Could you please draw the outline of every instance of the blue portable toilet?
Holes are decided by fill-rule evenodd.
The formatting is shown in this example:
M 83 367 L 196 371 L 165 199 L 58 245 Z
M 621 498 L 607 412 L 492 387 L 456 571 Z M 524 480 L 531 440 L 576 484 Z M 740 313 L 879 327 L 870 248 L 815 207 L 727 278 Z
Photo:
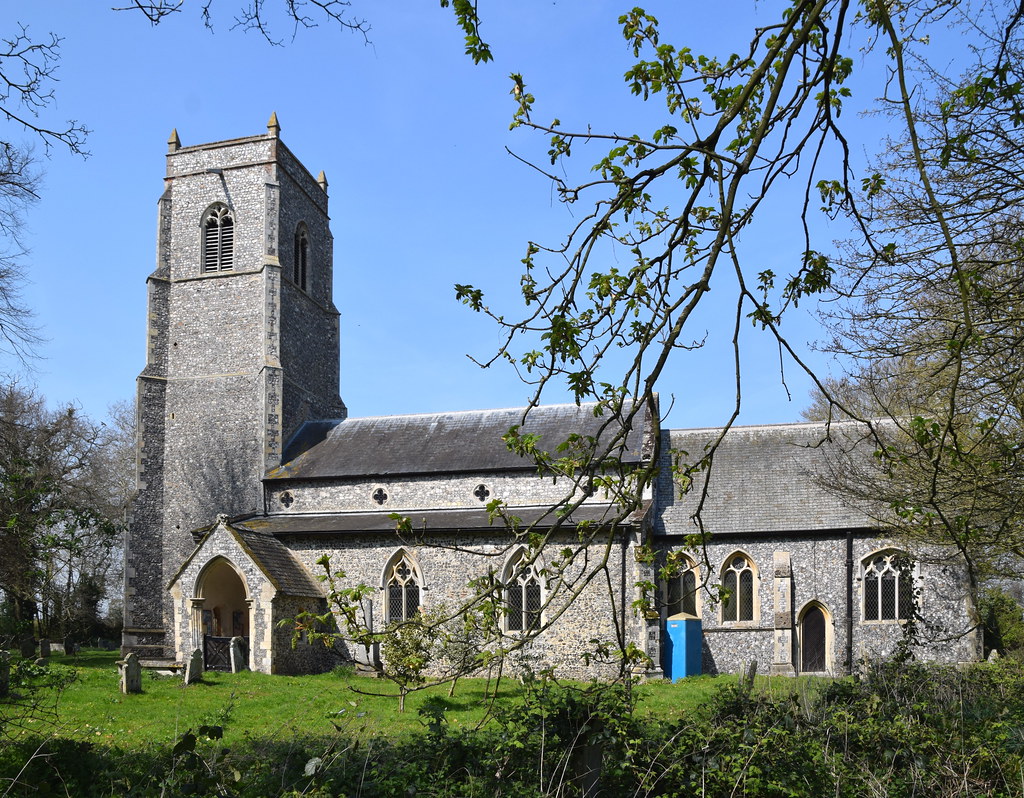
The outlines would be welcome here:
M 702 622 L 698 616 L 682 613 L 668 617 L 666 623 L 662 651 L 662 668 L 667 679 L 674 680 L 689 676 L 702 674 Z

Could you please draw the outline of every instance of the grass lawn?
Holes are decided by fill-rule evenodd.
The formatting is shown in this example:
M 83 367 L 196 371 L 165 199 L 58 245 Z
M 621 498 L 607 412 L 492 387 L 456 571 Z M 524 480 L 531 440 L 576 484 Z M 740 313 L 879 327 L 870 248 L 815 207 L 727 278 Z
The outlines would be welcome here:
M 75 656 L 53 655 L 50 668 L 72 668 L 78 678 L 60 696 L 57 735 L 130 749 L 173 742 L 185 731 L 204 725 L 224 726 L 226 744 L 252 736 L 274 739 L 335 734 L 335 725 L 347 734 L 358 736 L 395 736 L 425 728 L 418 711 L 428 698 L 443 701 L 449 723 L 453 728 L 477 726 L 494 703 L 487 695 L 487 679 L 461 679 L 453 698 L 448 698 L 448 685 L 409 694 L 405 713 L 397 713 L 397 697 L 366 694 L 395 692 L 391 683 L 341 672 L 301 677 L 273 676 L 249 672 L 235 674 L 207 671 L 202 683 L 184 688 L 180 677 L 159 677 L 149 671 L 143 674 L 143 695 L 120 694 L 116 652 L 87 650 Z M 675 683 L 657 682 L 639 684 L 639 714 L 669 720 L 694 711 L 723 685 L 735 680 L 736 676 L 710 677 L 704 676 Z M 505 678 L 496 705 L 509 705 L 519 698 L 523 689 L 516 680 Z M 763 689 L 792 691 L 801 682 L 778 677 L 760 682 Z M 25 728 L 46 733 L 44 720 L 35 720 Z

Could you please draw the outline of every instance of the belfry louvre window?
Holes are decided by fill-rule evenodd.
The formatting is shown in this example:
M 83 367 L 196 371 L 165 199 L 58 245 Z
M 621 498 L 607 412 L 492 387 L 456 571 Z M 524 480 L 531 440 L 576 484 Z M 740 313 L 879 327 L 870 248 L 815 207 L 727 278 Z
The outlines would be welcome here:
M 727 622 L 752 621 L 754 617 L 754 600 L 755 580 L 751 561 L 744 555 L 738 554 L 731 557 L 723 569 L 723 575 L 722 584 L 727 594 L 722 606 L 722 619 Z
M 293 275 L 293 281 L 301 290 L 306 291 L 308 286 L 308 276 L 309 244 L 308 233 L 304 225 L 300 225 L 295 235 L 294 250 Z
M 539 629 L 541 624 L 542 602 L 540 580 L 534 564 L 526 562 L 526 552 L 520 552 L 509 562 L 504 579 L 507 609 L 506 620 L 506 630 L 514 632 L 527 632 Z
M 864 563 L 863 581 L 864 591 L 864 621 L 890 621 L 907 620 L 912 617 L 914 605 L 912 564 L 906 554 L 899 552 L 888 552 L 875 555 Z
M 385 582 L 387 607 L 387 619 L 389 623 L 402 622 L 412 619 L 420 606 L 420 593 L 421 581 L 417 567 L 405 552 L 398 552 L 387 570 Z
M 233 270 L 233 262 L 234 226 L 232 214 L 228 208 L 220 203 L 213 206 L 207 211 L 203 221 L 203 237 L 202 268 L 203 273 Z

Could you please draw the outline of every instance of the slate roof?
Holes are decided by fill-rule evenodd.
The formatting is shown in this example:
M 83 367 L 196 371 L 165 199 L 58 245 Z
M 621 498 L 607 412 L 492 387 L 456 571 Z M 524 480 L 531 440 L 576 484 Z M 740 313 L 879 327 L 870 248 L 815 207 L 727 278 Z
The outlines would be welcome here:
M 521 425 L 520 432 L 540 435 L 539 447 L 552 449 L 570 435 L 600 436 L 610 416 L 594 416 L 594 404 L 538 406 L 531 410 L 526 421 L 522 422 L 523 408 L 358 418 L 341 421 L 317 421 L 304 424 L 285 448 L 284 465 L 269 472 L 266 479 L 307 479 L 503 471 L 535 468 L 533 463 L 509 451 L 501 439 L 513 425 Z M 629 433 L 621 457 L 624 462 L 638 462 L 643 454 L 643 427 L 649 426 L 641 413 Z
M 222 524 L 227 532 L 233 536 L 245 552 L 276 589 L 284 595 L 299 597 L 322 597 L 324 593 L 321 583 L 310 574 L 289 549 L 267 532 L 247 527 L 237 522 L 220 521 L 206 528 L 206 535 L 179 567 L 169 582 L 168 587 L 176 582 L 189 565 L 203 549 L 208 537 Z
M 236 527 L 266 536 L 311 535 L 339 535 L 384 532 L 394 532 L 397 524 L 388 511 L 364 513 L 306 514 L 289 514 L 255 517 L 234 523 Z M 492 525 L 484 508 L 415 511 L 403 513 L 411 522 L 414 530 L 425 530 L 432 533 L 491 532 L 501 528 L 502 522 L 497 519 Z M 605 522 L 617 516 L 617 508 L 609 504 L 588 502 L 575 510 L 565 521 L 571 525 L 582 521 Z M 510 513 L 520 518 L 524 526 L 537 522 L 547 525 L 555 519 L 549 507 L 508 508 Z
M 708 495 L 702 514 L 705 529 L 713 534 L 742 533 L 772 533 L 872 528 L 878 525 L 862 510 L 856 509 L 823 487 L 816 476 L 825 473 L 829 447 L 835 445 L 827 442 L 825 425 L 820 423 L 801 423 L 730 428 L 715 455 L 711 469 Z M 684 462 L 692 462 L 702 456 L 706 446 L 720 434 L 720 428 L 665 431 L 662 438 L 662 466 L 656 489 L 659 509 L 654 520 L 656 534 L 691 533 L 698 531 L 692 520 L 706 475 L 697 475 L 692 490 L 681 498 L 673 487 L 668 469 L 670 448 L 687 452 Z M 831 429 L 832 437 L 850 436 L 854 431 L 834 422 Z
M 276 588 L 285 595 L 300 597 L 319 597 L 324 595 L 322 584 L 308 572 L 289 549 L 267 532 L 246 528 L 236 523 L 234 529 L 242 545 Z

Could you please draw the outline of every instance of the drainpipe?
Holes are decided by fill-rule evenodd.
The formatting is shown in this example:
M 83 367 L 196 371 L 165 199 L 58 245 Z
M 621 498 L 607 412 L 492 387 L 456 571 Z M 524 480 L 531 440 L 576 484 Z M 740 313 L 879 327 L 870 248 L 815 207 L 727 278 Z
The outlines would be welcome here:
M 626 572 L 628 560 L 628 555 L 631 532 L 630 527 L 624 525 L 621 532 L 622 536 L 620 579 L 620 614 L 622 630 L 623 643 L 628 643 L 627 622 L 626 618 L 627 602 L 627 579 Z
M 854 666 L 853 659 L 853 580 L 854 564 L 853 555 L 853 531 L 848 529 L 846 533 L 846 639 L 846 657 L 848 670 L 852 675 Z

